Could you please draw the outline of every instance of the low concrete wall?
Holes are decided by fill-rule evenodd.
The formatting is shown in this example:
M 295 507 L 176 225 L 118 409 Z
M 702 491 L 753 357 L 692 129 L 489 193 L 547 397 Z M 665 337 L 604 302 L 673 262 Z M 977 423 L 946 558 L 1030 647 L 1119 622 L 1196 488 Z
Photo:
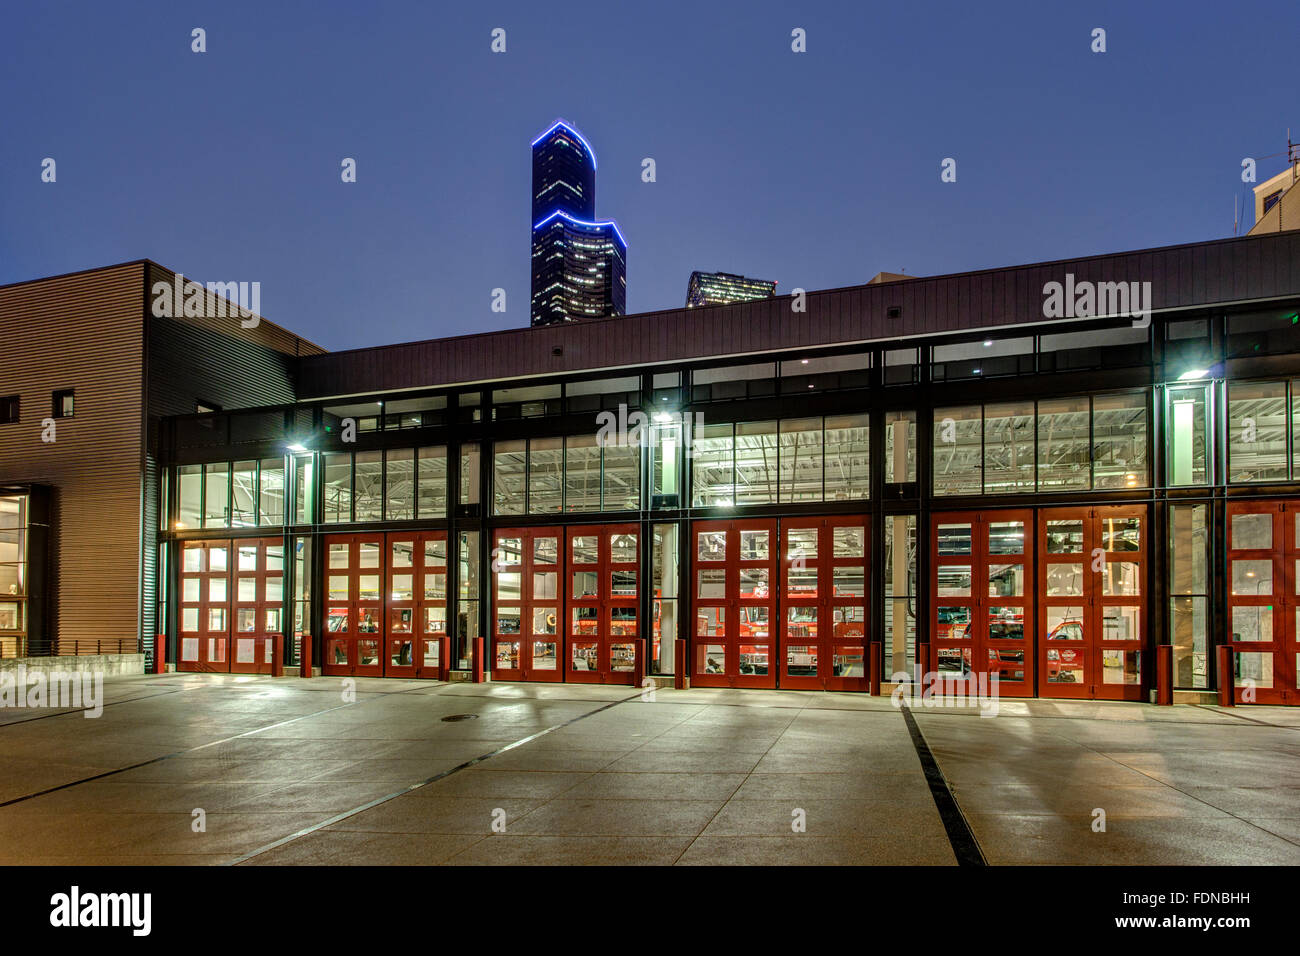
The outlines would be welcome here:
M 31 657 L 23 658 L 0 658 L 0 671 L 16 671 L 21 664 L 29 674 L 57 671 L 67 673 L 99 673 L 106 676 L 139 675 L 144 673 L 145 655 L 141 653 L 126 654 L 79 655 Z

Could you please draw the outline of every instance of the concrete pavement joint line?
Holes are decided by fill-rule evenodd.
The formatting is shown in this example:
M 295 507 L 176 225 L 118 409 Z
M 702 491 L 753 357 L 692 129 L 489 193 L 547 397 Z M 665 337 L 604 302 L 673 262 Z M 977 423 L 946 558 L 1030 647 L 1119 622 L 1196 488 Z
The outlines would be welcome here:
M 43 714 L 33 717 L 16 720 L 0 722 L 0 728 L 28 723 L 33 721 L 72 714 L 80 714 L 91 709 L 87 707 L 61 709 L 56 712 Z M 102 707 L 105 708 L 119 704 L 135 702 L 141 700 L 149 700 L 178 693 L 186 692 L 185 688 L 178 689 L 154 694 L 147 694 L 137 697 L 103 703 Z
M 274 849 L 360 813 L 433 783 L 513 749 L 524 745 L 574 723 L 640 697 L 639 692 L 630 697 L 613 701 L 595 709 L 508 744 L 398 790 L 382 796 L 313 825 L 302 829 L 240 856 L 224 865 L 239 865 L 261 854 Z
M 999 713 L 999 719 L 1004 721 L 1019 720 L 1092 721 L 1103 723 L 1121 723 L 1121 718 L 1101 718 L 1089 716 L 1075 716 L 1059 714 L 1041 714 L 1027 713 L 1023 714 Z M 1232 721 L 1225 720 L 1221 721 L 1163 720 L 1143 722 L 1144 727 L 1188 726 L 1193 727 L 1216 727 L 1233 726 Z M 928 709 L 924 711 L 926 717 L 943 718 L 977 718 L 981 716 L 978 709 L 960 710 L 945 710 L 936 708 L 932 710 Z M 1240 715 L 1239 719 L 1261 726 L 1285 730 L 1300 730 L 1300 726 L 1270 723 Z M 861 711 L 865 713 L 886 713 L 886 711 Z M 1203 706 L 1191 704 L 1186 706 L 1199 708 Z
M 502 835 L 509 834 L 509 826 L 562 798 L 593 778 L 607 771 L 609 767 L 628 756 L 641 750 L 651 742 L 665 736 L 669 730 L 681 726 L 699 714 L 694 714 L 689 717 L 682 717 L 671 727 L 659 732 L 621 756 L 612 759 L 598 770 L 592 771 L 580 780 L 550 797 L 543 800 L 536 806 L 526 811 L 509 824 Z M 459 849 L 443 860 L 437 865 L 449 865 L 458 857 L 498 834 L 487 834 L 482 838 Z M 545 834 L 526 834 L 521 836 L 545 836 Z
M 1200 704 L 1192 704 L 1191 706 L 1204 710 L 1210 713 L 1216 713 L 1225 716 L 1229 716 L 1255 724 L 1279 729 L 1290 730 L 1300 730 L 1300 727 L 1288 725 L 1276 724 L 1240 714 L 1233 710 L 1220 709 L 1216 710 L 1212 710 L 1204 705 Z
M 718 809 L 695 835 L 691 837 L 690 841 L 682 851 L 673 861 L 672 865 L 676 866 L 684 856 L 712 824 L 753 774 L 755 770 L 751 769 L 733 792 L 723 802 Z M 769 747 L 762 754 L 755 763 L 755 768 L 761 763 L 762 759 L 767 756 L 807 707 L 805 705 L 798 708 L 785 727 Z
M 374 700 L 381 700 L 407 691 L 394 691 L 378 696 L 343 704 L 280 721 L 272 724 L 186 749 L 166 754 L 130 765 L 55 786 L 33 793 L 0 802 L 1 808 L 132 770 L 158 763 L 215 746 L 260 733 L 337 710 L 356 706 Z
M 1181 794 L 1203 805 L 1227 815 L 1237 820 L 1294 845 L 1300 846 L 1295 840 L 1272 831 L 1223 807 L 1219 807 L 1179 787 L 1161 780 L 1138 768 L 1130 766 L 1113 755 L 1099 750 L 1092 746 L 1064 736 L 1055 730 L 1052 735 L 1061 737 L 1082 748 L 1143 776 L 1161 786 Z
M 955 857 L 960 866 L 988 866 L 987 861 L 968 821 L 963 813 L 906 702 L 901 702 L 900 708 L 919 758 L 933 798 L 942 821 Z

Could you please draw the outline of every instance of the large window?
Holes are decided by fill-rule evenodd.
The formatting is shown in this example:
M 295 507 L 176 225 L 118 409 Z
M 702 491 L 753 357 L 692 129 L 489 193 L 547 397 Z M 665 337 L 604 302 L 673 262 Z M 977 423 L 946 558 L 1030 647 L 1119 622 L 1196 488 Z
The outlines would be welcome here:
M 640 508 L 640 448 L 637 443 L 621 445 L 606 445 L 603 449 L 604 459 L 602 473 L 602 511 L 636 510 Z
M 735 428 L 735 504 L 768 504 L 777 502 L 778 457 L 777 448 L 777 421 L 740 423 Z
M 612 441 L 602 446 L 594 434 L 497 442 L 494 446 L 494 514 L 556 514 L 562 511 L 585 512 L 636 510 L 640 508 L 640 446 L 638 442 L 619 444 Z
M 674 524 L 655 524 L 653 528 L 653 549 L 651 563 L 653 594 L 653 645 L 651 651 L 649 672 L 653 674 L 674 674 L 675 656 L 675 644 L 678 632 L 679 608 L 679 547 L 678 526 Z
M 458 506 L 471 506 L 480 504 L 480 447 L 478 443 L 461 445 L 459 470 Z M 462 406 L 467 396 L 461 396 Z M 478 412 L 477 407 L 472 410 Z
M 886 515 L 885 520 L 885 546 L 884 579 L 885 610 L 883 652 L 885 680 L 893 682 L 898 674 L 906 674 L 914 680 L 917 676 L 914 671 L 916 631 L 917 515 Z
M 933 477 L 935 495 L 979 494 L 982 489 L 982 407 L 978 406 L 936 408 L 934 414 Z
M 695 507 L 715 507 L 735 504 L 734 440 L 733 425 L 699 425 L 692 431 L 691 466 L 693 489 L 692 501 Z
M 796 359 L 779 362 L 780 390 L 784 395 L 805 394 L 810 390 L 821 391 L 867 387 L 870 383 L 871 353 L 856 353 L 855 354 Z
M 352 453 L 326 453 L 322 455 L 324 484 L 322 496 L 323 502 L 323 522 L 328 523 L 344 523 L 352 521 Z
M 1167 440 L 1168 484 L 1173 486 L 1210 484 L 1212 474 L 1212 462 L 1208 440 L 1209 416 L 1208 385 L 1173 387 L 1167 388 Z
M 869 420 L 867 415 L 850 415 L 695 427 L 691 452 L 693 493 L 692 500 L 696 507 L 855 499 L 866 498 L 869 493 Z
M 651 474 L 652 492 L 651 509 L 681 507 L 678 483 L 681 457 L 683 427 L 680 421 L 672 420 L 672 416 L 664 415 L 669 420 L 653 425 L 651 433 Z
M 617 410 L 621 404 L 632 410 L 640 405 L 640 380 L 638 376 L 572 382 L 564 385 L 565 408 L 569 413 L 604 410 Z
M 985 491 L 991 493 L 1032 491 L 1034 487 L 1034 407 L 1032 401 L 984 406 L 984 475 Z
M 447 446 L 429 446 L 418 449 L 417 516 L 422 519 L 446 518 L 448 494 Z
M 1136 488 L 1149 486 L 1147 392 L 1134 392 L 1048 400 L 935 409 L 934 417 L 934 494 L 938 496 L 1082 490 L 1097 488 Z
M 1235 482 L 1285 481 L 1288 477 L 1287 458 L 1287 387 L 1285 382 L 1253 382 L 1249 383 L 1228 383 L 1228 481 Z
M 1170 505 L 1169 514 L 1169 560 L 1170 629 L 1173 651 L 1174 687 L 1187 689 L 1207 688 L 1207 674 L 1209 611 L 1209 551 L 1210 545 L 1209 506 L 1205 504 Z
M 203 466 L 197 465 L 182 465 L 178 469 L 179 511 L 177 522 L 177 529 L 188 529 L 200 527 L 202 508 L 202 476 Z
M 932 377 L 935 382 L 983 378 L 1033 372 L 1035 367 L 1034 340 L 1031 336 L 1006 339 L 987 339 L 935 346 L 933 350 Z
M 379 451 L 355 452 L 354 467 L 354 520 L 358 522 L 369 522 L 383 520 L 383 454 Z
M 1149 483 L 1148 456 L 1148 395 L 1143 392 L 1093 396 L 1092 401 L 1092 463 L 1094 488 L 1125 488 L 1146 487 Z
M 529 442 L 528 483 L 528 512 L 535 514 L 558 513 L 562 511 L 563 497 L 563 439 L 556 438 L 534 439 Z
M 315 457 L 311 454 L 294 455 L 294 484 L 295 488 L 294 507 L 294 519 L 296 524 L 306 524 L 315 522 Z
M 259 466 L 258 503 L 258 525 L 263 526 L 278 526 L 284 524 L 285 506 L 285 463 L 283 458 L 262 459 Z
M 821 417 L 797 420 L 782 420 L 780 424 L 779 445 L 779 497 L 782 502 L 820 501 L 824 499 L 823 477 L 824 468 L 823 451 L 823 422 Z
M 496 441 L 493 448 L 493 513 L 497 515 L 513 515 L 524 514 L 526 510 L 527 472 L 527 440 Z
M 703 402 L 773 396 L 777 391 L 776 363 L 768 363 L 699 369 L 691 373 L 692 401 Z
M 885 484 L 916 482 L 917 430 L 917 419 L 915 411 L 890 411 L 885 413 Z
M 385 450 L 385 502 L 384 506 L 386 520 L 412 520 L 415 516 L 415 462 L 413 449 L 403 448 Z
M 565 438 L 565 507 L 568 512 L 600 511 L 600 448 L 594 435 L 572 435 Z
M 459 534 L 458 553 L 457 623 L 455 633 L 455 646 L 452 653 L 458 661 L 458 667 L 462 669 L 468 667 L 473 639 L 482 636 L 479 614 L 481 568 L 479 531 L 463 531 Z
M 238 461 L 233 464 L 231 476 L 231 527 L 248 527 L 256 525 L 257 461 Z
M 1041 401 L 1037 405 L 1038 465 L 1038 489 L 1044 491 L 1086 490 L 1091 487 L 1090 402 L 1087 396 L 1057 400 Z
M 1079 369 L 1093 369 L 1148 365 L 1151 359 L 1149 344 L 1149 329 L 1129 326 L 1087 329 L 1040 336 L 1039 342 L 1039 372 L 1066 372 Z
M 204 516 L 203 527 L 208 528 L 224 528 L 229 526 L 230 506 L 229 500 L 230 490 L 230 472 L 228 463 L 223 462 L 204 465 Z
M 868 497 L 870 488 L 869 417 L 865 415 L 828 416 L 825 421 L 824 462 L 824 499 L 830 501 L 864 499 Z

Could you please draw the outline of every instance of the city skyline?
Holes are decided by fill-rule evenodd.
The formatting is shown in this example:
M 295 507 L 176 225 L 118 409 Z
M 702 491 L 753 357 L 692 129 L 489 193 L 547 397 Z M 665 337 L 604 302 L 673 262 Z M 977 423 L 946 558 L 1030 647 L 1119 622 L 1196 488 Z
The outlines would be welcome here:
M 559 115 L 573 122 L 600 150 L 602 204 L 636 248 L 627 276 L 629 314 L 679 307 L 682 279 L 709 262 L 782 279 L 781 290 L 845 288 L 884 271 L 934 275 L 1231 236 L 1234 198 L 1245 209 L 1250 187 L 1241 181 L 1242 157 L 1257 157 L 1259 182 L 1282 170 L 1286 127 L 1296 125 L 1273 96 L 1248 92 L 1288 88 L 1285 63 L 1260 53 L 1258 26 L 1290 14 L 1281 2 L 1178 19 L 1173 32 L 1163 11 L 1102 4 L 1086 13 L 1038 8 L 1025 15 L 950 7 L 938 11 L 827 9 L 796 15 L 774 2 L 731 8 L 665 8 L 653 19 L 628 11 L 601 20 L 594 45 L 578 24 L 593 22 L 594 4 L 556 12 L 509 4 L 488 20 L 466 10 L 410 11 L 372 21 L 340 4 L 322 4 L 306 34 L 294 13 L 235 2 L 209 23 L 157 4 L 158 15 L 124 19 L 89 5 L 71 23 L 56 10 L 15 10 L 3 67 L 11 97 L 0 187 L 0 282 L 15 282 L 147 257 L 196 279 L 261 281 L 265 316 L 333 350 L 526 326 L 529 322 L 528 248 L 518 225 L 529 211 L 527 139 Z M 187 116 L 174 150 L 159 151 L 157 115 Z M 1240 80 L 1227 85 L 1197 65 L 1232 62 Z M 190 51 L 190 30 L 208 27 L 207 53 Z M 1107 28 L 1108 52 L 1092 53 L 1090 31 Z M 340 182 L 340 161 L 356 160 L 357 182 Z M 57 183 L 40 181 L 45 157 L 58 161 Z M 793 28 L 807 30 L 807 52 L 791 52 Z M 940 181 L 944 158 L 957 160 L 957 182 Z M 491 30 L 507 30 L 506 52 L 493 54 Z M 506 292 L 506 312 L 491 310 L 497 288 Z M 646 158 L 655 160 L 655 182 L 641 179 Z M 147 58 L 116 57 L 122 47 L 148 51 Z M 89 82 L 103 94 L 92 104 L 83 94 Z M 679 68 L 661 71 L 669 50 Z

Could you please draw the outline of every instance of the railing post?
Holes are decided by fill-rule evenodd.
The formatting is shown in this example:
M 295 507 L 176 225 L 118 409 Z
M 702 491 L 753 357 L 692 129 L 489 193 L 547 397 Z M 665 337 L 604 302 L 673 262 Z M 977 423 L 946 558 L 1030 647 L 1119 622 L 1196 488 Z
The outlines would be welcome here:
M 474 637 L 472 645 L 472 659 L 471 663 L 472 671 L 472 682 L 476 683 L 480 683 L 484 681 L 484 663 L 485 642 L 483 637 Z
M 300 671 L 299 676 L 305 678 L 312 676 L 312 639 L 310 635 L 306 634 L 301 634 L 300 639 L 299 663 Z
M 687 643 L 686 639 L 676 639 L 674 649 L 674 689 L 685 689 L 687 676 L 687 662 L 688 658 Z
M 271 649 L 271 676 L 278 678 L 283 677 L 284 669 L 283 656 L 283 643 L 284 639 L 283 635 L 270 637 Z

